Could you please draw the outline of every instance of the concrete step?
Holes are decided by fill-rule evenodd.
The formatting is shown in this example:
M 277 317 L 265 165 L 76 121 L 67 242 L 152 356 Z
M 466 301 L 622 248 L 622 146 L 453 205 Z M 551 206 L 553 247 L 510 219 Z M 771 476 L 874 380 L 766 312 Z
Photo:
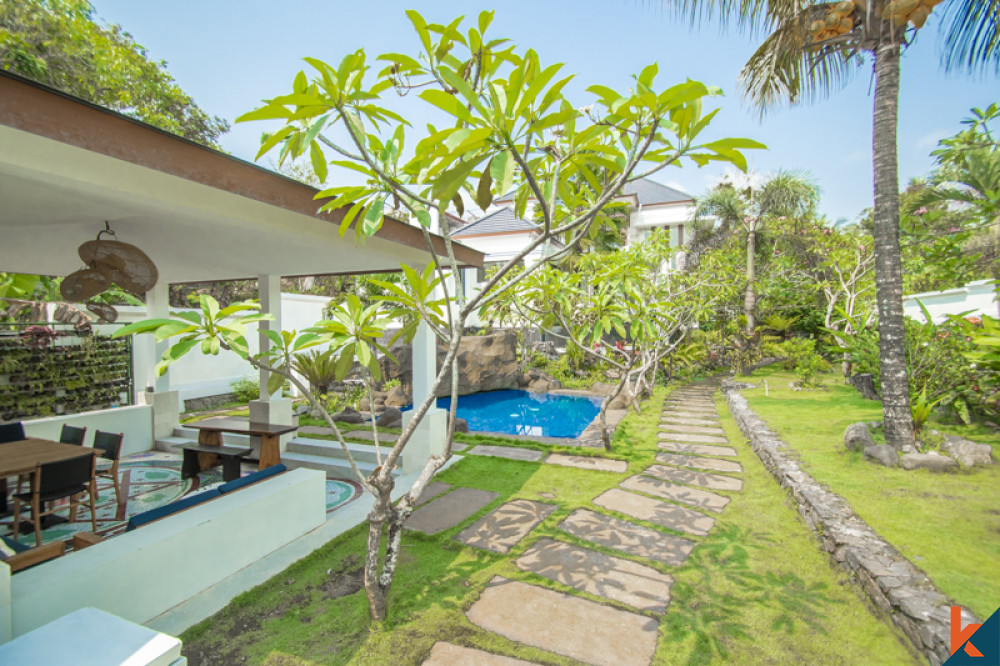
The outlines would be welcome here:
M 340 459 L 323 456 L 292 452 L 286 452 L 282 457 L 282 461 L 289 469 L 304 468 L 314 469 L 322 471 L 326 474 L 328 479 L 342 479 L 358 481 L 346 459 Z M 377 468 L 376 462 L 357 462 L 358 468 L 367 476 Z M 398 467 L 393 473 L 397 477 L 400 473 Z
M 315 439 L 304 437 L 295 437 L 288 442 L 286 453 L 298 453 L 317 456 L 323 456 L 333 459 L 346 460 L 346 454 L 338 441 Z M 348 442 L 347 444 L 353 458 L 359 462 L 377 462 L 375 446 Z M 384 455 L 390 447 L 383 446 L 382 451 Z
M 155 439 L 155 449 L 161 451 L 177 453 L 181 452 L 180 446 L 197 443 L 197 436 L 194 438 L 183 437 L 174 435 Z

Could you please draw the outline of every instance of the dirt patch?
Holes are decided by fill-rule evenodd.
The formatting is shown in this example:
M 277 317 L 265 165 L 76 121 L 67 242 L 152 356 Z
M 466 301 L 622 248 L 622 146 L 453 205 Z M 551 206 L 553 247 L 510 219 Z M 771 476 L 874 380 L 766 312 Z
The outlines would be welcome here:
M 364 588 L 364 569 L 359 557 L 352 555 L 344 559 L 341 569 L 330 573 L 328 580 L 322 584 L 321 588 L 328 599 L 333 599 L 350 595 Z

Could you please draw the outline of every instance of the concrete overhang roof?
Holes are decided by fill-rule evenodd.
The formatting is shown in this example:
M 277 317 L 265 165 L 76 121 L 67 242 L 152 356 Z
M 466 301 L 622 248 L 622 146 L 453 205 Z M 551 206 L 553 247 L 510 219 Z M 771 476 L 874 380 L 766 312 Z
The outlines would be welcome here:
M 63 276 L 84 266 L 76 251 L 84 241 L 93 240 L 108 220 L 118 240 L 138 246 L 155 262 L 162 280 L 171 283 L 252 278 L 263 275 L 293 276 L 394 271 L 403 263 L 422 266 L 431 258 L 420 229 L 387 217 L 380 232 L 358 245 L 351 230 L 342 239 L 337 231 L 343 210 L 319 214 L 315 189 L 265 169 L 0 70 L 0 271 Z M 456 243 L 455 255 L 461 265 L 482 266 L 484 254 Z M 444 255 L 444 239 L 433 236 L 437 250 Z

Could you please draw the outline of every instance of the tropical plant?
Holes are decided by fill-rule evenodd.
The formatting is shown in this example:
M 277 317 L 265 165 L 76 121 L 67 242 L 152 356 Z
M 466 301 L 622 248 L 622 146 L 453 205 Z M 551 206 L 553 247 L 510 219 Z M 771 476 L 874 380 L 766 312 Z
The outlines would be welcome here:
M 95 9 L 88 0 L 21 0 L 0 4 L 0 69 L 14 72 L 110 109 L 121 112 L 194 141 L 217 147 L 219 137 L 230 129 L 223 118 L 209 116 L 179 87 L 167 71 L 165 62 L 151 60 L 143 47 L 135 42 L 130 34 L 117 24 L 103 27 L 94 20 Z
M 874 222 L 876 287 L 879 316 L 885 433 L 887 442 L 898 449 L 913 442 L 913 426 L 910 412 L 902 302 L 902 284 L 899 241 L 899 196 L 896 135 L 902 47 L 912 41 L 937 3 L 908 0 L 861 0 L 833 3 L 810 0 L 666 0 L 694 18 L 711 18 L 717 10 L 724 19 L 770 32 L 741 71 L 741 86 L 749 103 L 763 113 L 780 105 L 828 95 L 843 84 L 852 70 L 862 65 L 865 52 L 873 55 L 875 84 L 873 122 Z M 947 0 L 937 11 L 944 13 L 944 62 L 950 68 L 971 70 L 1000 69 L 1000 0 Z
M 230 387 L 239 402 L 246 404 L 260 397 L 260 386 L 258 381 L 246 377 L 242 377 L 230 383 Z
M 360 483 L 372 496 L 364 582 L 372 619 L 383 620 L 400 553 L 403 525 L 430 479 L 449 459 L 453 440 L 459 376 L 455 360 L 468 317 L 547 265 L 568 255 L 589 231 L 600 212 L 626 184 L 687 159 L 699 164 L 718 160 L 746 168 L 742 149 L 763 147 L 747 139 L 704 140 L 700 137 L 715 113 L 703 113 L 703 103 L 720 91 L 691 80 L 660 91 L 654 87 L 659 68 L 650 65 L 635 77 L 633 89 L 623 93 L 606 86 L 591 86 L 594 103 L 583 111 L 562 92 L 572 77 L 559 77 L 561 65 L 543 66 L 537 54 L 485 36 L 494 14 L 484 11 L 470 27 L 460 18 L 448 24 L 430 24 L 413 10 L 407 12 L 422 48 L 419 54 L 388 53 L 376 58 L 384 65 L 374 73 L 363 49 L 348 55 L 336 66 L 308 57 L 309 72 L 296 73 L 289 93 L 270 99 L 237 121 L 278 120 L 282 126 L 264 136 L 258 157 L 278 149 L 280 162 L 306 155 L 320 182 L 326 182 L 330 165 L 360 172 L 361 184 L 331 186 L 320 192 L 321 208 L 338 216 L 342 236 L 351 230 L 360 243 L 380 230 L 387 202 L 412 216 L 424 237 L 429 255 L 424 271 L 404 265 L 400 284 L 383 282 L 384 300 L 394 311 L 349 297 L 330 318 L 302 333 L 268 331 L 272 349 L 251 357 L 243 340 L 244 316 L 240 305 L 225 314 L 209 302 L 187 322 L 161 320 L 128 327 L 127 332 L 156 332 L 161 339 L 180 335 L 182 340 L 167 351 L 168 363 L 200 344 L 203 352 L 215 353 L 223 344 L 272 374 L 291 378 L 317 411 L 323 412 L 309 390 L 288 371 L 291 357 L 318 344 L 332 344 L 338 355 L 338 376 L 343 376 L 355 361 L 368 370 L 364 379 L 370 395 L 372 381 L 381 378 L 375 352 L 389 316 L 405 319 L 402 335 L 412 336 L 419 325 L 447 346 L 427 396 L 415 403 L 412 416 L 392 446 L 375 471 L 365 476 L 357 467 L 337 425 L 325 415 Z M 542 210 L 542 223 L 532 240 L 491 275 L 476 294 L 452 293 L 448 277 L 460 274 L 447 217 L 449 210 L 464 213 L 463 191 L 482 206 L 514 190 L 516 214 L 523 217 L 529 198 Z M 393 469 L 445 383 L 450 381 L 451 407 L 442 455 L 432 455 L 407 494 L 395 500 Z M 412 92 L 444 120 L 442 125 L 425 125 L 428 134 L 407 150 L 408 122 L 386 106 L 383 95 Z M 557 239 L 568 241 L 561 249 L 513 274 L 525 258 Z M 431 237 L 432 211 L 441 223 L 441 239 Z M 570 179 L 583 179 L 591 188 L 567 188 Z M 612 176 L 604 182 L 593 177 L 602 168 Z
M 298 354 L 292 359 L 292 368 L 301 375 L 309 382 L 310 388 L 314 393 L 321 394 L 328 393 L 336 377 L 337 360 L 332 349 L 323 351 L 315 350 Z

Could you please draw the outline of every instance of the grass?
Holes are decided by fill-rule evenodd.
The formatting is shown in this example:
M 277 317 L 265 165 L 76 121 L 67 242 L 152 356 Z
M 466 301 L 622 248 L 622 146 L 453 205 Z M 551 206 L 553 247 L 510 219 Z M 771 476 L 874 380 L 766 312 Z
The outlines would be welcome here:
M 850 452 L 843 445 L 844 429 L 853 422 L 882 420 L 880 404 L 863 400 L 854 388 L 841 384 L 832 375 L 827 378 L 826 390 L 794 392 L 786 388 L 793 377 L 771 368 L 758 371 L 752 381 L 769 380 L 770 396 L 765 398 L 763 387 L 743 391 L 753 409 L 797 452 L 809 473 L 846 499 L 865 521 L 933 579 L 942 591 L 984 619 L 994 612 L 1000 602 L 1000 466 L 980 467 L 943 474 L 920 470 L 908 472 L 898 468 L 886 468 L 867 461 L 860 452 Z M 981 426 L 963 427 L 932 422 L 927 427 L 994 446 L 994 458 L 1000 458 L 1000 435 Z
M 367 531 L 364 525 L 349 531 L 268 582 L 240 596 L 218 614 L 185 632 L 182 637 L 190 663 L 246 663 L 288 666 L 310 664 L 421 664 L 435 642 L 442 640 L 543 664 L 568 664 L 577 662 L 510 641 L 473 625 L 464 614 L 496 574 L 567 592 L 568 588 L 516 568 L 514 562 L 538 537 L 554 537 L 621 557 L 621 553 L 586 544 L 556 529 L 559 523 L 577 507 L 603 511 L 591 503 L 600 493 L 654 462 L 660 407 L 666 391 L 660 388 L 641 414 L 629 414 L 615 433 L 613 457 L 629 460 L 628 474 L 587 471 L 529 462 L 467 456 L 437 477 L 441 482 L 499 492 L 497 500 L 454 528 L 433 536 L 406 532 L 401 564 L 391 593 L 388 619 L 380 625 L 369 622 L 360 573 Z M 875 616 L 839 571 L 832 568 L 786 498 L 747 446 L 737 446 L 746 486 L 723 513 L 709 537 L 702 539 L 687 563 L 680 568 L 639 560 L 674 577 L 671 605 L 664 616 L 648 615 L 661 623 L 656 664 L 786 663 L 797 658 L 814 663 L 914 663 L 918 662 L 886 619 Z M 506 556 L 466 547 L 451 537 L 486 513 L 508 500 L 523 498 L 557 505 L 557 509 Z M 743 442 L 733 421 L 726 415 L 722 422 L 734 443 Z M 620 604 L 601 599 L 602 603 L 626 609 Z

